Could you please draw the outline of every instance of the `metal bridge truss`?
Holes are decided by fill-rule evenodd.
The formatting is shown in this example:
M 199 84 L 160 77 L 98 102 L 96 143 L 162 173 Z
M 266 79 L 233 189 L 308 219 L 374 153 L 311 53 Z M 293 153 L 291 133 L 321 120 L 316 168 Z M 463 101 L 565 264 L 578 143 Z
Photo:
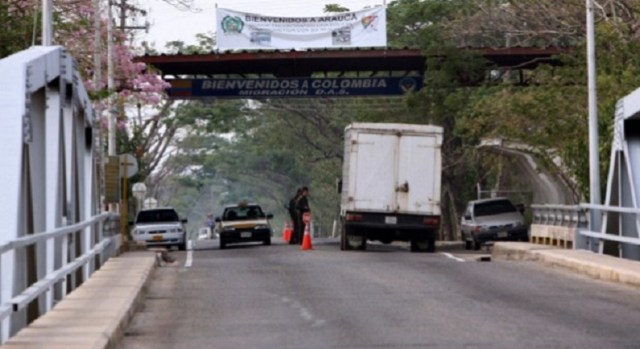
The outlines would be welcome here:
M 62 47 L 50 46 L 37 46 L 0 60 L 0 138 L 2 142 L 0 162 L 0 287 L 0 308 L 3 340 L 49 309 L 66 294 L 82 283 L 105 260 L 104 248 L 112 243 L 103 238 L 104 225 L 113 219 L 108 215 L 100 215 L 98 169 L 94 156 L 94 116 L 90 101 L 72 59 Z
M 605 210 L 601 232 L 617 236 L 611 243 L 599 246 L 600 250 L 607 249 L 617 251 L 620 257 L 636 260 L 640 260 L 640 134 L 640 88 L 619 100 L 616 106 L 615 121 L 612 148 L 605 201 L 605 206 L 614 207 L 616 210 Z
M 585 224 L 575 224 L 571 226 L 575 234 L 575 247 L 616 256 L 627 259 L 640 260 L 640 88 L 619 100 L 616 106 L 615 124 L 605 200 L 604 205 L 581 204 L 577 206 L 570 206 L 562 207 L 550 205 L 534 207 L 534 216 L 541 218 L 535 224 L 556 225 L 554 219 L 549 220 L 549 216 L 588 217 L 589 211 L 593 211 L 602 222 L 601 226 L 597 226 L 593 223 Z M 532 232 L 537 228 L 532 226 Z

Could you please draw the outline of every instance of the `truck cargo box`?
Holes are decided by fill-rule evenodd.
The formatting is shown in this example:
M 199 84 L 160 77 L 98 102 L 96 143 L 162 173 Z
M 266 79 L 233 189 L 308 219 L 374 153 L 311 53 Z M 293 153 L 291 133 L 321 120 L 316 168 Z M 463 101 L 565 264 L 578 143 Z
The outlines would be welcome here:
M 355 123 L 346 127 L 341 199 L 340 209 L 344 236 L 360 237 L 361 247 L 364 247 L 367 239 L 388 242 L 396 240 L 410 241 L 414 244 L 423 243 L 432 244 L 439 227 L 440 212 L 441 162 L 442 128 L 438 126 L 382 123 Z M 431 245 L 427 249 L 434 249 Z

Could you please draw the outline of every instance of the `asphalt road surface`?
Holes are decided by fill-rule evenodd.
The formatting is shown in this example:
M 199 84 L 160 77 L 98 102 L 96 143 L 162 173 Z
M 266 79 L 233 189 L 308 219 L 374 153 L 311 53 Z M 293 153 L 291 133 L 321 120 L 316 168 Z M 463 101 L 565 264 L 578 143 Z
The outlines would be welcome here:
M 297 247 L 280 244 L 270 246 L 248 245 L 219 250 L 215 241 L 200 241 L 195 252 L 171 252 L 178 260 L 176 264 L 159 267 L 153 276 L 143 307 L 136 313 L 119 348 L 261 348 L 510 348 L 640 348 L 640 290 L 589 279 L 529 262 L 477 262 L 484 252 L 467 252 L 461 249 L 441 249 L 436 254 L 409 253 L 404 246 L 374 246 L 365 252 L 342 252 L 336 240 L 315 240 L 313 251 L 302 251 Z

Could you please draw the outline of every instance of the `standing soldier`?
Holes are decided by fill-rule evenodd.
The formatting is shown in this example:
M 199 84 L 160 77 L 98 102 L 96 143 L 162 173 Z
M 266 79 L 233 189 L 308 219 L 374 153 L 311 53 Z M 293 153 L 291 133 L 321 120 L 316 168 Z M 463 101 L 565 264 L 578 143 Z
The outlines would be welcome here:
M 296 205 L 297 217 L 296 215 L 297 221 L 297 231 L 295 231 L 295 235 L 298 243 L 302 243 L 304 231 L 303 215 L 310 211 L 308 200 L 308 196 L 309 192 L 308 187 L 303 187 L 300 195 L 297 201 Z
M 294 197 L 290 200 L 287 208 L 289 212 L 293 226 L 293 233 L 290 238 L 289 243 L 292 244 L 296 244 L 300 242 L 297 239 L 298 224 L 298 220 L 297 216 L 298 216 L 296 207 L 298 200 L 300 197 L 302 192 L 302 188 L 298 188 Z

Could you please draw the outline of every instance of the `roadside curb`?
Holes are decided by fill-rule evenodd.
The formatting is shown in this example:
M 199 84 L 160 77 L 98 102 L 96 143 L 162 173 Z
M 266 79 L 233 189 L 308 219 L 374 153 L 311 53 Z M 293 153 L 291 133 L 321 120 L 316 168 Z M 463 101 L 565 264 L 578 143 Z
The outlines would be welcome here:
M 37 319 L 8 340 L 1 348 L 78 348 L 109 349 L 114 348 L 119 344 L 130 321 L 143 300 L 150 277 L 157 266 L 155 253 L 143 252 L 128 252 L 110 259 L 84 283 L 78 288 L 69 294 L 50 311 Z
M 599 254 L 584 250 L 570 250 L 547 246 L 525 243 L 498 242 L 494 246 L 492 252 L 492 258 L 495 260 L 513 260 L 534 261 L 539 262 L 552 267 L 558 267 L 597 279 L 618 283 L 640 288 L 640 262 L 622 259 L 611 256 Z

